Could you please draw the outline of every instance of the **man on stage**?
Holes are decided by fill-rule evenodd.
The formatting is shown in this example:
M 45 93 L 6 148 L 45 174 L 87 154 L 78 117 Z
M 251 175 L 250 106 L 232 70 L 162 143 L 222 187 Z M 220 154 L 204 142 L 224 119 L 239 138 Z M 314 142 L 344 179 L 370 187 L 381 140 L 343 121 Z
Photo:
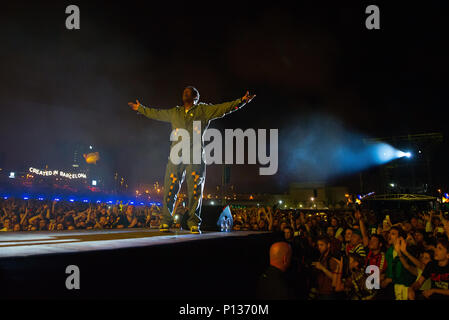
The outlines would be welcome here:
M 127 103 L 131 108 L 139 113 L 144 115 L 148 118 L 171 123 L 172 127 L 172 133 L 175 137 L 179 129 L 187 130 L 191 137 L 193 137 L 193 131 L 198 129 L 201 136 L 201 142 L 200 151 L 202 156 L 199 164 L 195 164 L 192 160 L 188 164 L 182 163 L 175 165 L 170 157 L 166 167 L 164 186 L 164 205 L 162 213 L 162 218 L 159 231 L 168 232 L 174 221 L 173 215 L 177 197 L 184 179 L 187 179 L 188 199 L 189 206 L 187 225 L 191 232 L 196 234 L 201 233 L 200 228 L 201 220 L 200 216 L 203 190 L 205 181 L 206 165 L 204 157 L 204 145 L 203 136 L 209 125 L 210 121 L 224 116 L 239 109 L 252 100 L 256 95 L 249 95 L 248 91 L 243 97 L 230 102 L 214 105 L 199 102 L 200 95 L 197 89 L 191 86 L 184 88 L 182 99 L 183 105 L 168 109 L 159 109 L 147 107 L 140 104 L 138 100 L 134 103 Z M 190 139 L 190 156 L 197 150 L 194 147 L 193 139 Z M 200 129 L 194 128 L 193 121 L 198 121 L 202 124 Z M 177 141 L 172 141 L 171 148 L 179 142 Z

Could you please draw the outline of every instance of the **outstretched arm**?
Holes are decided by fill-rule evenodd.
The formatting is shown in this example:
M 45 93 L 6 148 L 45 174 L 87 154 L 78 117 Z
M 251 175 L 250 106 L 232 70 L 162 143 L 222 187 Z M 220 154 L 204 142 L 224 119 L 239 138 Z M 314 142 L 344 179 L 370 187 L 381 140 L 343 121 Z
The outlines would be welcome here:
M 137 99 L 135 103 L 129 102 L 128 104 L 133 110 L 138 112 L 138 113 L 142 114 L 148 118 L 152 119 L 166 122 L 170 122 L 171 118 L 171 115 L 173 111 L 173 108 L 169 109 L 163 109 L 151 108 L 143 106 Z
M 237 99 L 233 101 L 214 105 L 208 105 L 205 109 L 206 115 L 207 113 L 207 118 L 211 120 L 223 117 L 224 116 L 241 108 L 246 104 L 250 102 L 256 95 L 249 95 L 249 92 L 247 91 L 244 97 Z

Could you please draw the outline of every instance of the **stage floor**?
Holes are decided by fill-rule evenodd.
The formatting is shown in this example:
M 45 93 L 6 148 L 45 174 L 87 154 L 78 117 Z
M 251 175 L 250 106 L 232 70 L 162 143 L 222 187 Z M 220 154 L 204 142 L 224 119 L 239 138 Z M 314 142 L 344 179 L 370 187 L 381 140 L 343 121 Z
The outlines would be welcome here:
M 208 232 L 207 231 L 200 234 L 192 234 L 188 231 L 174 229 L 173 232 L 163 233 L 156 229 L 145 229 L 86 230 L 60 231 L 7 232 L 0 232 L 0 258 L 32 256 L 37 255 L 106 250 L 180 243 L 181 242 L 211 239 L 237 236 L 240 237 L 265 233 L 257 231 Z

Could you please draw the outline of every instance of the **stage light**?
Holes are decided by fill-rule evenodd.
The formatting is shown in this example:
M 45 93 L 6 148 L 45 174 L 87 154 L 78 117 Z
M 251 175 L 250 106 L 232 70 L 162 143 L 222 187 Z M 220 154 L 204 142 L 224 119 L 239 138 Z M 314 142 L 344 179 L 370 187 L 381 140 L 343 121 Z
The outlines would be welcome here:
M 112 204 L 112 201 L 111 200 L 106 203 Z
M 43 197 L 39 197 L 38 200 L 42 200 L 41 201 L 45 199 L 41 198 Z
M 397 151 L 396 154 L 397 158 L 405 157 L 409 158 L 411 157 L 411 153 L 409 152 Z
M 143 201 L 142 203 L 141 201 L 140 205 L 144 205 Z
M 97 200 L 96 203 L 101 203 L 101 200 Z
M 96 180 L 92 180 L 92 185 L 95 186 L 97 185 L 97 181 Z
M 279 200 L 278 203 L 281 204 L 284 202 L 281 200 Z
M 55 198 L 54 201 L 60 201 L 60 199 L 59 198 Z
M 311 197 L 310 200 L 313 201 L 315 200 L 314 197 Z
M 74 202 L 74 199 L 69 199 L 70 202 Z
M 6 200 L 9 198 L 6 196 L 4 197 L 2 198 Z
M 86 203 L 89 201 L 85 199 L 85 200 L 82 201 Z
M 391 188 L 392 187 L 395 187 L 395 184 L 394 183 L 390 183 Z
M 211 201 L 210 204 L 213 205 L 215 204 L 214 201 Z
M 9 178 L 15 178 L 15 172 L 10 172 Z
M 25 200 L 28 200 L 30 198 L 26 196 L 22 198 Z
M 134 205 L 134 202 L 130 202 L 131 205 Z

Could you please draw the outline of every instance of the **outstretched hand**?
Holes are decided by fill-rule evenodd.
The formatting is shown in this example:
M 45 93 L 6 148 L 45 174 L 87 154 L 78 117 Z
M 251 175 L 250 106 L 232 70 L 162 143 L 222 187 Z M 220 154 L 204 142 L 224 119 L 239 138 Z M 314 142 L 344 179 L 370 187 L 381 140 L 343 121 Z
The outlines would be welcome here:
M 140 105 L 141 105 L 139 101 L 136 98 L 136 103 L 130 102 L 127 104 L 135 111 L 137 111 L 139 106 Z
M 242 102 L 248 103 L 257 95 L 253 94 L 255 95 L 249 95 L 249 91 L 248 90 L 243 98 L 242 96 Z

